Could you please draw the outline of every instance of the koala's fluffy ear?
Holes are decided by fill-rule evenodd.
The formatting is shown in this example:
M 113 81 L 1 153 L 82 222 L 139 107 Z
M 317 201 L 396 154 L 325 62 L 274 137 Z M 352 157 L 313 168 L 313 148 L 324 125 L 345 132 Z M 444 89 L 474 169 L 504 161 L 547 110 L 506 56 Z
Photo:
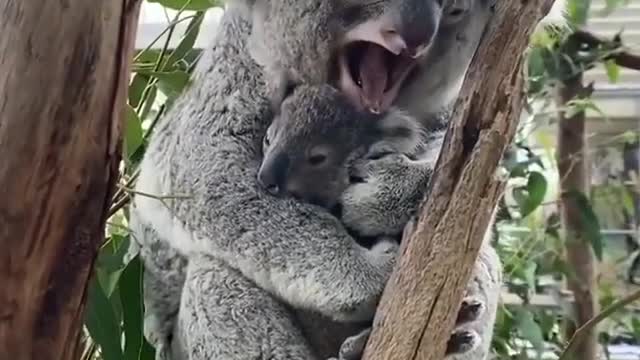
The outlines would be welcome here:
M 422 129 L 418 121 L 406 113 L 393 109 L 392 109 L 378 121 L 378 130 L 382 136 L 382 140 L 387 146 L 392 148 L 396 151 L 408 154 L 414 153 L 414 151 L 422 145 Z

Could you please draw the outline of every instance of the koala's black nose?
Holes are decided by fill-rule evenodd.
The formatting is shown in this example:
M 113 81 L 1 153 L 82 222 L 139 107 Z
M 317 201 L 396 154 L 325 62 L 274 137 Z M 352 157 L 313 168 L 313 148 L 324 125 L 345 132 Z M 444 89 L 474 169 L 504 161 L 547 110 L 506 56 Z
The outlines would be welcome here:
M 416 57 L 421 56 L 431 43 L 434 37 L 437 32 L 441 15 L 441 9 L 434 1 L 414 0 L 403 0 L 400 9 L 400 16 L 393 29 L 397 35 L 405 43 L 405 53 L 412 57 Z
M 289 157 L 285 154 L 275 154 L 277 155 L 265 157 L 258 173 L 258 182 L 266 191 L 275 196 L 279 196 L 284 194 L 286 190 L 285 188 L 286 180 L 289 164 Z

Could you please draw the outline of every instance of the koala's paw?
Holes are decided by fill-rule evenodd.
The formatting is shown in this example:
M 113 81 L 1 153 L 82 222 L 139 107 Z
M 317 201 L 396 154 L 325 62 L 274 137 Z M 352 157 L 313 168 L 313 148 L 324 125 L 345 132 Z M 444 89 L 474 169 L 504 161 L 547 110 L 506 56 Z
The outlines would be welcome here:
M 351 183 L 342 195 L 340 200 L 341 210 L 341 220 L 346 226 L 363 236 L 400 235 L 406 223 L 414 213 L 422 198 L 422 192 L 425 188 L 428 181 L 430 172 L 425 169 L 424 163 L 416 162 L 401 154 L 389 154 L 378 158 L 368 159 L 357 162 L 352 169 Z
M 475 331 L 471 330 L 455 330 L 452 334 L 447 343 L 446 356 L 458 355 L 466 353 L 471 351 L 479 345 L 481 341 L 480 337 Z
M 380 270 L 385 279 L 389 276 L 395 264 L 399 250 L 399 244 L 394 238 L 388 237 L 382 237 L 368 250 L 368 254 L 373 258 L 373 263 L 377 265 L 376 267 Z
M 359 360 L 362 356 L 367 341 L 369 337 L 371 332 L 371 328 L 367 328 L 359 333 L 347 338 L 342 344 L 339 350 L 338 358 L 334 357 L 327 359 L 329 360 Z
M 467 324 L 477 321 L 483 314 L 485 310 L 485 304 L 481 301 L 472 297 L 468 297 L 463 300 L 460 309 L 457 315 L 455 326 L 457 327 L 453 332 L 447 344 L 446 356 L 450 356 L 459 355 L 467 353 L 475 349 L 480 345 L 482 340 L 480 335 L 475 330 L 466 328 Z
M 484 303 L 477 299 L 471 298 L 473 297 L 469 297 L 464 299 L 462 303 L 459 311 L 457 315 L 456 326 L 463 325 L 477 320 L 482 315 L 485 310 L 485 306 Z

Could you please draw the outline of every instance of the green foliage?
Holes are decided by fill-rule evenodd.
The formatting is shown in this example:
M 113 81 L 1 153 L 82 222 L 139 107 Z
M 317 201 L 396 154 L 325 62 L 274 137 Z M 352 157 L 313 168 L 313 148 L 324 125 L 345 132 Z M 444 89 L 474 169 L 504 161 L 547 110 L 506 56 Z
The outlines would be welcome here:
M 158 3 L 165 7 L 169 9 L 180 10 L 187 10 L 202 11 L 211 8 L 215 7 L 219 7 L 223 5 L 223 1 L 217 0 L 147 0 L 148 2 L 153 3 Z
M 543 348 L 561 350 L 568 340 L 563 331 L 563 318 L 573 318 L 567 305 L 552 309 L 542 309 L 529 305 L 533 294 L 556 293 L 555 287 L 561 285 L 561 279 L 576 276 L 574 271 L 564 258 L 564 243 L 572 237 L 589 243 L 598 261 L 602 261 L 608 256 L 600 226 L 602 222 L 595 208 L 594 195 L 575 192 L 564 194 L 577 206 L 581 232 L 572 236 L 561 231 L 556 201 L 544 200 L 550 197 L 558 198 L 557 180 L 549 178 L 555 168 L 555 144 L 536 134 L 538 142 L 544 149 L 534 151 L 527 144 L 538 129 L 556 128 L 558 110 L 562 110 L 567 118 L 585 112 L 597 114 L 607 122 L 607 117 L 587 93 L 568 101 L 564 108 L 552 108 L 557 85 L 572 79 L 588 70 L 601 66 L 606 70 L 610 83 L 620 82 L 620 68 L 610 56 L 621 50 L 620 36 L 616 36 L 596 46 L 580 44 L 572 34 L 586 23 L 592 1 L 570 0 L 568 4 L 569 29 L 546 29 L 533 35 L 526 68 L 529 119 L 519 129 L 517 140 L 502 163 L 509 172 L 508 197 L 505 197 L 505 207 L 500 211 L 501 231 L 496 246 L 504 265 L 505 284 L 510 292 L 520 297 L 524 305 L 500 306 L 493 341 L 493 349 L 500 359 L 527 359 L 538 358 Z M 601 327 L 601 341 L 612 340 L 617 334 L 626 334 L 640 341 L 640 323 L 625 312 L 611 317 Z M 633 202 L 626 187 L 608 184 L 606 190 L 598 188 L 598 196 L 612 201 L 601 207 L 615 208 L 626 214 L 634 214 Z M 600 291 L 602 307 L 619 300 L 619 291 L 607 290 L 602 283 Z M 606 14 L 630 2 L 623 0 L 606 1 Z M 632 141 L 637 137 L 636 132 L 622 135 Z
M 96 263 L 95 275 L 91 282 L 85 322 L 91 341 L 98 349 L 88 353 L 85 359 L 124 360 L 151 360 L 155 357 L 153 348 L 143 336 L 143 326 L 144 308 L 142 298 L 142 279 L 144 275 L 142 263 L 136 254 L 126 254 L 131 240 L 128 230 L 128 211 L 125 205 L 136 178 L 138 164 L 144 153 L 148 138 L 163 114 L 189 83 L 190 74 L 196 63 L 200 52 L 193 48 L 207 9 L 220 5 L 221 1 L 197 0 L 147 0 L 159 3 L 170 9 L 179 10 L 167 29 L 162 34 L 168 35 L 163 44 L 159 44 L 157 38 L 149 48 L 137 51 L 132 66 L 132 76 L 128 91 L 128 101 L 124 110 L 125 119 L 122 180 L 113 200 L 112 216 L 108 219 L 107 239 L 101 250 Z M 168 45 L 174 37 L 175 25 L 188 21 L 187 29 L 173 50 Z M 185 10 L 198 10 L 192 14 L 185 14 Z

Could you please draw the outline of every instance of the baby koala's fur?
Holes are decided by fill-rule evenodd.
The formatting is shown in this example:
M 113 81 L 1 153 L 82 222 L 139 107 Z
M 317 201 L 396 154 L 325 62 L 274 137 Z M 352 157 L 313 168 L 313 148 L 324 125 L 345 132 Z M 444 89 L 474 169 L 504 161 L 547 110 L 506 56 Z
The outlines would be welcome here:
M 404 154 L 411 157 L 422 145 L 421 127 L 417 121 L 401 112 L 393 109 L 381 114 L 375 114 L 356 110 L 338 90 L 329 85 L 301 85 L 291 90 L 291 94 L 285 98 L 265 136 L 263 148 L 264 157 L 258 175 L 259 183 L 275 195 L 290 195 L 304 201 L 331 209 L 338 201 L 341 195 L 353 179 L 350 169 L 357 160 L 376 158 L 391 153 Z

